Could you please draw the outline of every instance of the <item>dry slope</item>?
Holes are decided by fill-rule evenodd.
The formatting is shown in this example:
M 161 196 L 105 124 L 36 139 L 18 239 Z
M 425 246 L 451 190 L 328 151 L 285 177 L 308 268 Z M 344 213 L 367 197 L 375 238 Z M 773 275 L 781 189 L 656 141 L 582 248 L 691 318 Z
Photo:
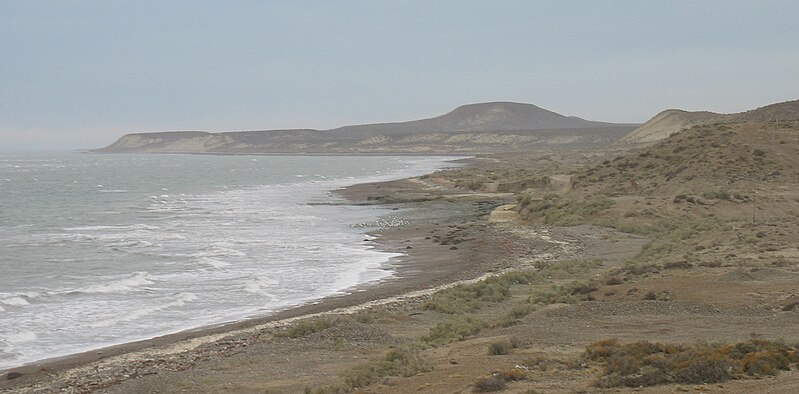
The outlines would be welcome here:
M 721 114 L 704 111 L 691 112 L 675 109 L 664 110 L 623 138 L 620 142 L 628 144 L 642 144 L 651 143 L 665 138 L 682 130 L 698 125 L 704 125 L 721 122 L 739 122 L 743 121 L 760 122 L 799 119 L 799 99 L 770 105 L 741 113 L 729 114 Z

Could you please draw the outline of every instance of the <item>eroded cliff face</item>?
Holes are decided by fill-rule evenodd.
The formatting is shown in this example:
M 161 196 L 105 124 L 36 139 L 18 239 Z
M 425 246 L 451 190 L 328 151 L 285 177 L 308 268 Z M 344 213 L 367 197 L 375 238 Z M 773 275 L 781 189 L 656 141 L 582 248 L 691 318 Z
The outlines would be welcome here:
M 698 125 L 711 123 L 724 120 L 731 116 L 704 111 L 692 112 L 675 109 L 670 109 L 661 112 L 628 135 L 623 138 L 621 142 L 632 143 L 650 143 L 664 139 L 682 130 Z
M 722 114 L 704 111 L 687 111 L 676 109 L 670 109 L 661 112 L 620 140 L 621 143 L 638 144 L 646 144 L 659 141 L 679 132 L 696 126 L 707 125 L 715 123 L 746 122 L 772 122 L 787 121 L 799 119 L 799 100 L 794 100 L 769 105 L 744 112 L 729 114 Z

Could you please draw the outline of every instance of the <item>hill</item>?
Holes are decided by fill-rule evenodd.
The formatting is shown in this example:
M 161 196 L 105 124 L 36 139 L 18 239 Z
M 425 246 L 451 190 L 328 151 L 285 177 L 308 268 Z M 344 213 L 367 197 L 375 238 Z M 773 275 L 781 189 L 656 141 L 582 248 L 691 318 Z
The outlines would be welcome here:
M 574 129 L 617 126 L 611 123 L 589 121 L 576 117 L 565 116 L 530 104 L 507 102 L 491 102 L 475 104 L 463 105 L 444 115 L 432 118 L 406 122 L 373 124 L 342 127 L 334 130 L 338 132 L 357 133 L 362 131 L 388 133 L 449 132 L 484 131 L 506 131 L 556 129 Z
M 727 114 L 721 114 L 704 111 L 689 112 L 677 109 L 671 109 L 661 112 L 626 136 L 622 138 L 620 142 L 631 144 L 651 143 L 665 138 L 682 130 L 699 125 L 705 125 L 720 122 L 762 122 L 780 120 L 792 120 L 799 119 L 799 99 L 770 105 L 741 113 Z
M 738 121 L 733 122 L 698 125 L 671 136 L 645 148 L 620 156 L 577 174 L 576 178 L 585 193 L 600 191 L 609 195 L 630 194 L 654 196 L 687 193 L 698 193 L 734 190 L 741 193 L 752 188 L 755 183 L 765 183 L 784 185 L 799 179 L 799 149 L 797 145 L 799 121 L 783 121 L 776 123 Z
M 385 154 L 395 153 L 414 154 L 465 154 L 507 152 L 549 148 L 608 146 L 630 131 L 635 125 L 598 122 L 563 115 L 528 104 L 505 102 L 494 102 L 461 106 L 442 116 L 414 121 L 347 126 L 329 130 L 301 129 L 211 133 L 182 131 L 177 132 L 137 133 L 125 135 L 112 145 L 95 151 L 101 153 L 139 152 L 144 153 L 228 153 L 233 154 L 288 153 Z
M 726 115 L 703 111 L 692 112 L 676 109 L 668 109 L 658 114 L 628 135 L 623 138 L 621 142 L 632 143 L 648 143 L 661 140 L 684 129 L 691 127 L 695 125 L 710 123 L 724 119 Z

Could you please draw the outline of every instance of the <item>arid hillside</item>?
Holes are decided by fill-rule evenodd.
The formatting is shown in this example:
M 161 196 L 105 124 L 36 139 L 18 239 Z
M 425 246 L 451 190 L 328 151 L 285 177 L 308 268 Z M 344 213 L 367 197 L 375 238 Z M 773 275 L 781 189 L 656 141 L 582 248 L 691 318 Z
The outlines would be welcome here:
M 680 131 L 695 126 L 723 122 L 763 122 L 799 119 L 799 99 L 770 105 L 741 113 L 727 114 L 721 114 L 704 111 L 689 112 L 677 109 L 671 109 L 661 112 L 626 136 L 622 138 L 620 142 L 626 144 L 646 144 L 661 140 Z
M 783 121 L 781 122 L 753 122 L 719 123 L 695 126 L 646 148 L 608 160 L 597 167 L 582 171 L 575 176 L 576 189 L 589 193 L 656 195 L 685 192 L 700 193 L 726 191 L 742 192 L 762 183 L 780 185 L 796 181 L 799 174 L 799 142 L 796 132 L 799 121 Z

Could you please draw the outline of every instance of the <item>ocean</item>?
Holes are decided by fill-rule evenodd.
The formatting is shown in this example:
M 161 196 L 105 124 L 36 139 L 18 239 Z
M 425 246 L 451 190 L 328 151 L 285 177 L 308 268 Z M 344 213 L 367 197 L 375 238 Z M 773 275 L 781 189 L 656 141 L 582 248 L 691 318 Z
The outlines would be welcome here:
M 367 232 L 393 212 L 381 207 L 319 204 L 337 199 L 330 190 L 354 184 L 416 176 L 452 165 L 441 157 L 306 156 L 101 155 L 72 153 L 0 154 L 0 369 L 199 327 L 263 316 L 333 295 L 343 294 L 356 286 L 388 278 L 393 274 L 385 263 L 396 254 L 377 251 L 365 241 Z

